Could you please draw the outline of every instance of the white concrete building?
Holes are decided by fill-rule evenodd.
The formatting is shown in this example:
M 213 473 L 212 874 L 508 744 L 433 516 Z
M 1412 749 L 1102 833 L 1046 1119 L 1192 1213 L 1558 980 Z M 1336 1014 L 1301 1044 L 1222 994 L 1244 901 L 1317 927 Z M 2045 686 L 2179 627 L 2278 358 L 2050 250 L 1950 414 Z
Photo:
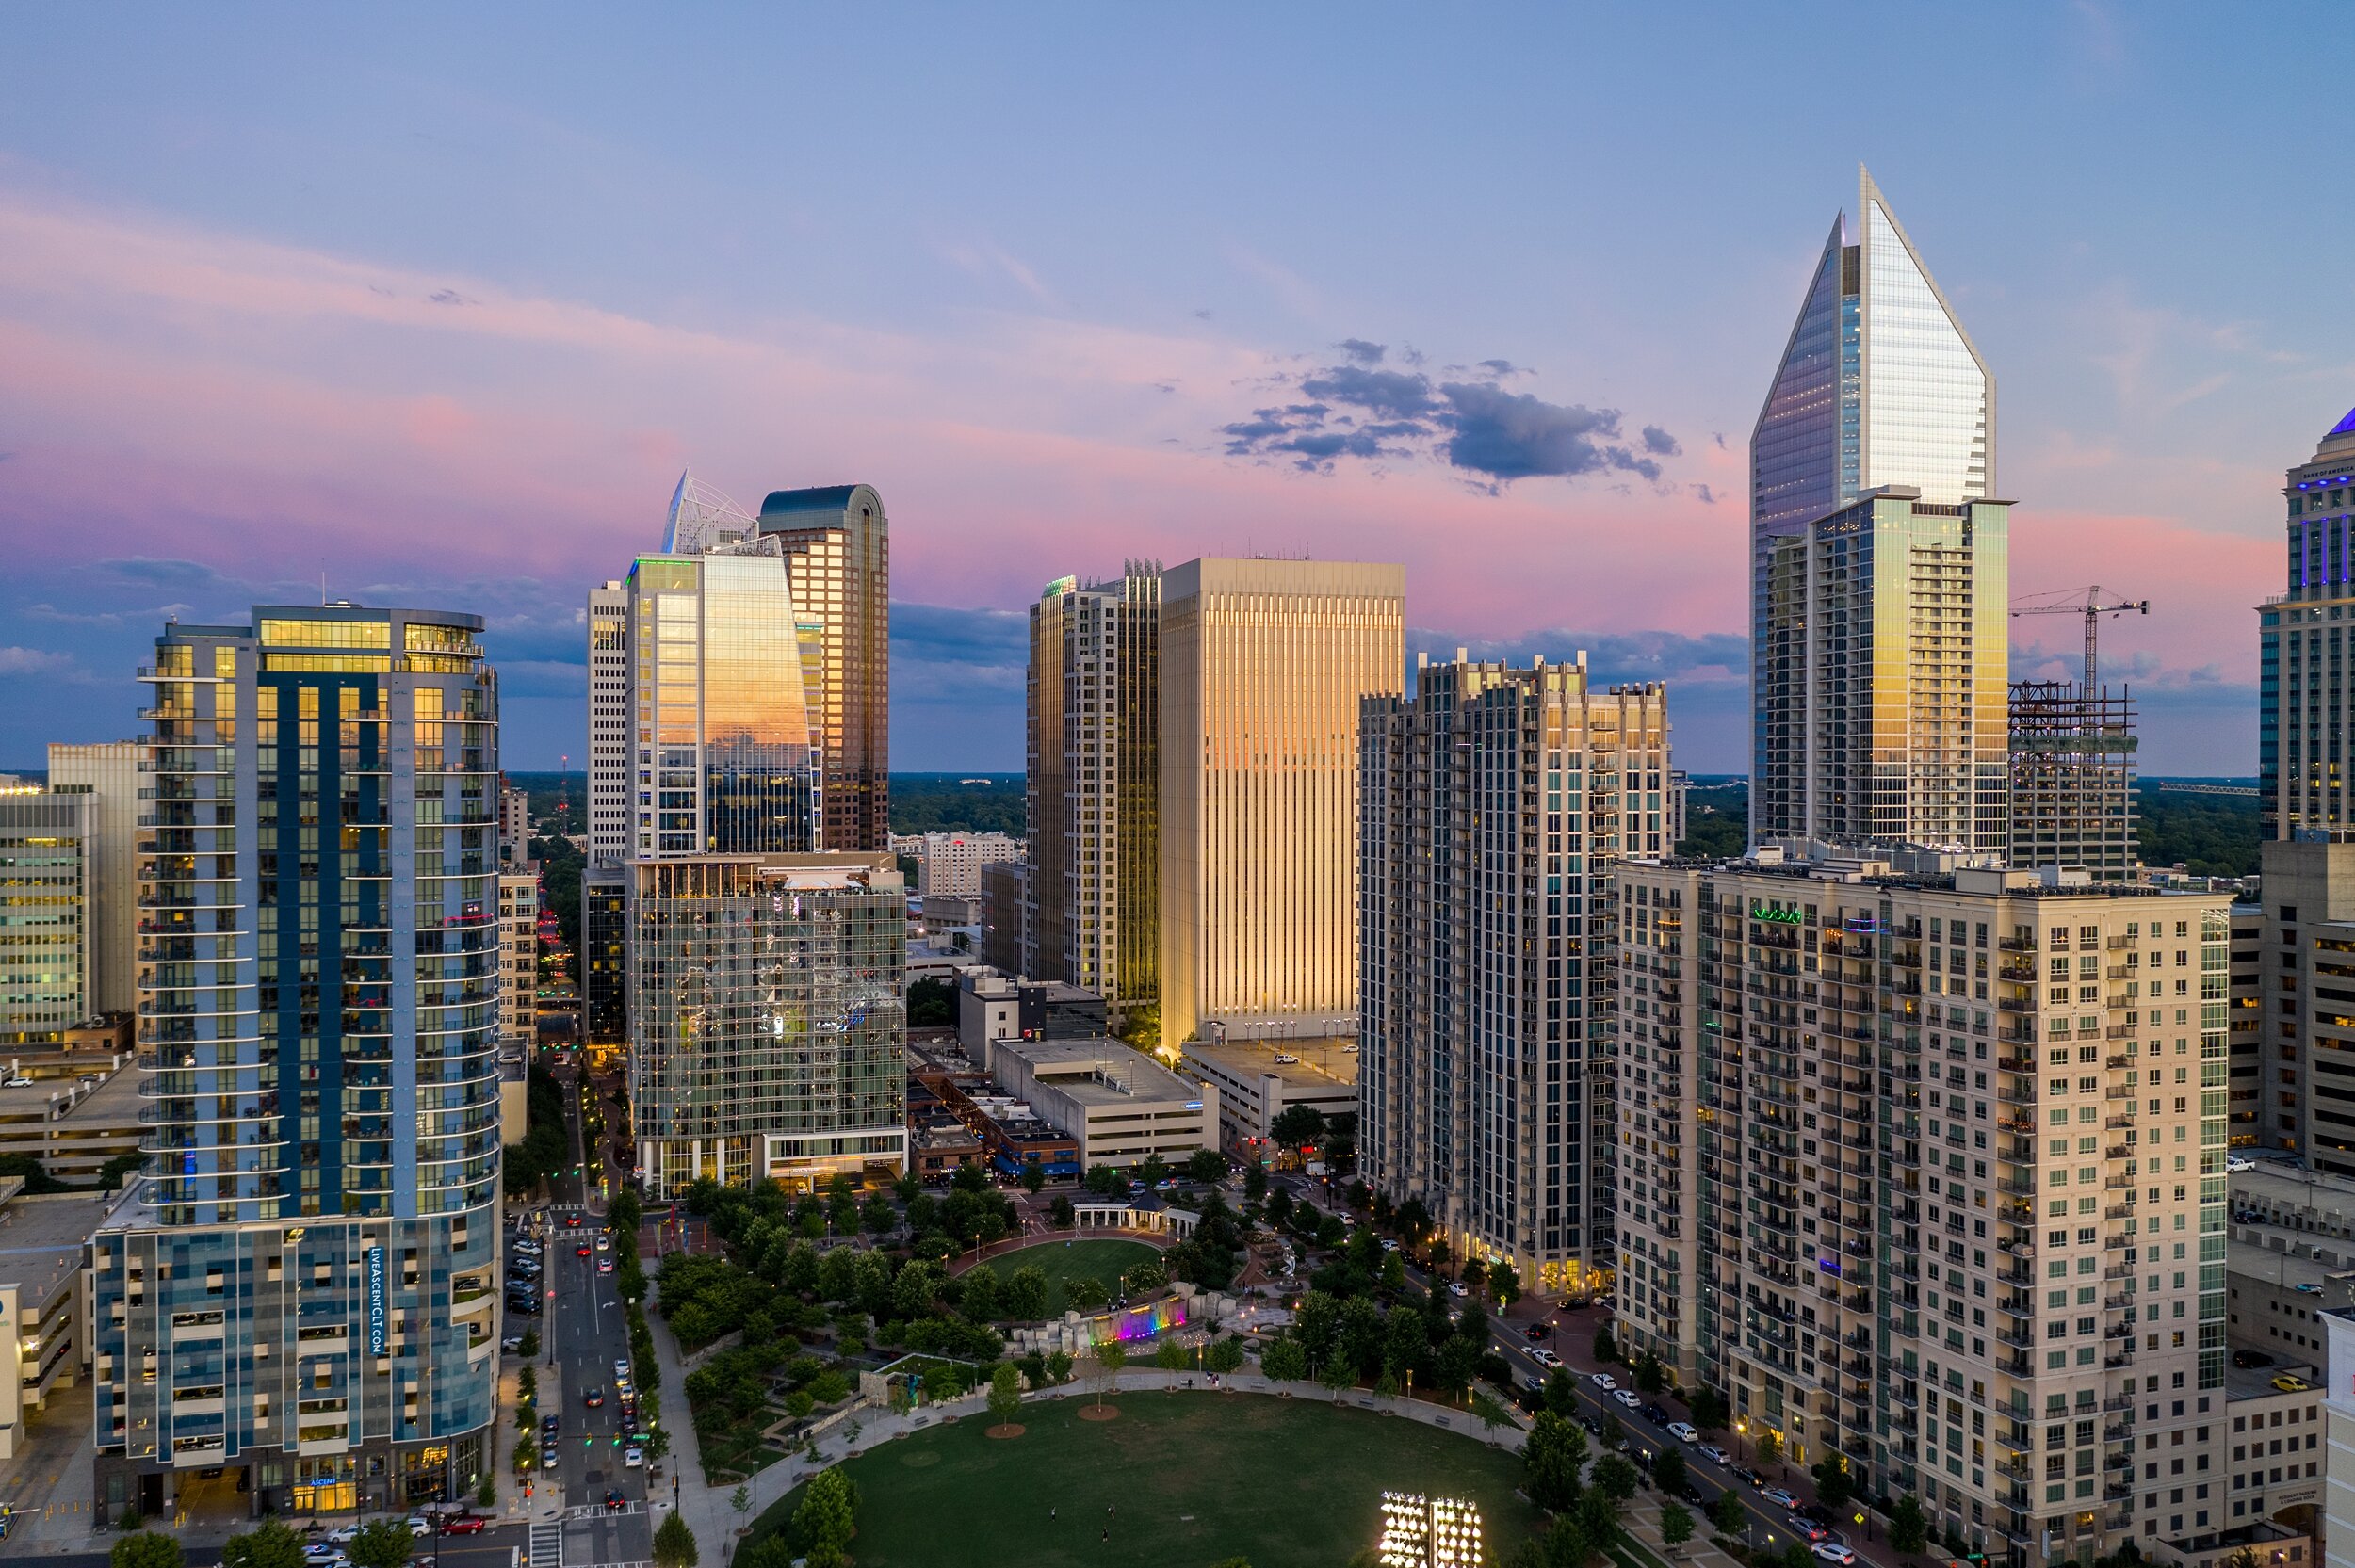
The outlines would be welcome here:
M 1157 1154 L 1170 1164 L 1181 1164 L 1195 1151 L 1218 1148 L 1218 1098 L 1216 1090 L 1178 1076 L 1120 1042 L 1106 1038 L 1090 1041 L 999 1039 L 989 1043 L 983 1066 L 1005 1093 L 1077 1140 L 1081 1170 L 1096 1165 L 1128 1167 Z

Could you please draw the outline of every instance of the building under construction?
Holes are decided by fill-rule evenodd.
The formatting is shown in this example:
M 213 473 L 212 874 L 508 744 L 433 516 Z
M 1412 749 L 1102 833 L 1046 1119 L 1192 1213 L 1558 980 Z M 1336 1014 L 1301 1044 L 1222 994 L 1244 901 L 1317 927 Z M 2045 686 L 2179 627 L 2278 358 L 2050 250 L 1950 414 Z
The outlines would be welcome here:
M 2079 866 L 2102 880 L 2123 880 L 2140 864 L 2136 847 L 2133 761 L 2136 746 L 2131 696 L 2122 688 L 2114 696 L 2105 685 L 2095 691 L 2074 681 L 2022 681 L 2010 684 L 2008 709 L 2010 793 L 2009 862 L 2016 867 Z

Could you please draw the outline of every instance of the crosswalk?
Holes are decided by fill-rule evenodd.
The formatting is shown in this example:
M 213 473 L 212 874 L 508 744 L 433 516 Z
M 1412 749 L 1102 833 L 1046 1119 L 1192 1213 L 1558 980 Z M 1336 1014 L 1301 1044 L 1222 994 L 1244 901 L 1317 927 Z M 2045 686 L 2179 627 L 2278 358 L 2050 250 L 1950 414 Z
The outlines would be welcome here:
M 530 1525 L 527 1561 L 528 1568 L 561 1568 L 563 1559 L 562 1546 L 562 1529 L 560 1522 L 534 1522 Z

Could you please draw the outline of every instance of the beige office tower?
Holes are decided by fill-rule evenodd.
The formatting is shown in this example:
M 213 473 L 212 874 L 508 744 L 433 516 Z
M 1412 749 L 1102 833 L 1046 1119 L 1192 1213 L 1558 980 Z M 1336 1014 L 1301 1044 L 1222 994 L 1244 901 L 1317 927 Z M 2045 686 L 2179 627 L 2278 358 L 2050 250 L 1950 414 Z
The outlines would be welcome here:
M 888 752 L 888 541 L 886 517 L 877 491 L 862 484 L 775 491 L 764 499 L 758 520 L 759 534 L 783 545 L 795 606 L 808 622 L 804 634 L 804 662 L 813 741 L 823 753 L 821 845 L 832 851 L 885 851 L 889 849 Z
M 76 744 L 52 743 L 48 750 L 48 782 L 52 790 L 88 790 L 94 798 L 90 819 L 89 939 L 89 1012 L 130 1012 L 135 1006 L 138 869 L 136 851 L 139 814 L 140 765 L 145 750 L 142 741 L 123 741 Z
M 1158 562 L 1129 562 L 1121 579 L 1087 584 L 1069 576 L 1049 584 L 1031 610 L 1027 713 L 1027 879 L 1020 974 L 1080 986 L 1102 994 L 1113 1012 L 1123 1015 L 1158 998 L 1158 875 L 1161 569 Z
M 1230 1038 L 1356 1032 L 1356 974 L 1358 722 L 1361 699 L 1403 690 L 1405 569 L 1397 564 L 1205 558 L 1162 574 L 1160 932 L 1162 1042 L 1173 1049 L 1211 1020 Z
M 1772 1431 L 1795 1468 L 1839 1456 L 1871 1495 L 1920 1496 L 1933 1528 L 2022 1568 L 2109 1555 L 2132 1539 L 2147 1550 L 2194 1511 L 2183 1493 L 2223 1480 L 2171 1469 L 2174 1460 L 2205 1453 L 2224 1416 L 2229 897 L 1992 868 L 1901 877 L 1884 861 L 1627 864 L 1618 868 L 1622 1031 L 1619 1320 L 1628 1340 L 1730 1398 L 1741 1447 Z
M 586 606 L 589 679 L 589 740 L 587 805 L 588 860 L 591 865 L 619 865 L 631 857 L 633 848 L 631 666 L 629 649 L 630 594 L 622 580 L 609 580 L 590 591 Z
M 1591 687 L 1583 657 L 1573 665 L 1463 663 L 1421 668 L 1414 697 L 1371 697 L 1362 703 L 1360 790 L 1361 882 L 1358 1145 L 1361 1174 L 1394 1201 L 1420 1200 L 1448 1234 L 1455 1255 L 1511 1269 L 1529 1290 L 1589 1291 L 1616 1262 L 1615 1055 L 1611 947 L 1613 866 L 1623 853 L 1661 853 L 1670 774 L 1666 696 L 1660 684 Z
M 499 1019 L 501 1039 L 510 1044 L 536 1042 L 538 949 L 539 874 L 537 865 L 527 861 L 521 870 L 501 872 L 498 878 L 500 963 Z

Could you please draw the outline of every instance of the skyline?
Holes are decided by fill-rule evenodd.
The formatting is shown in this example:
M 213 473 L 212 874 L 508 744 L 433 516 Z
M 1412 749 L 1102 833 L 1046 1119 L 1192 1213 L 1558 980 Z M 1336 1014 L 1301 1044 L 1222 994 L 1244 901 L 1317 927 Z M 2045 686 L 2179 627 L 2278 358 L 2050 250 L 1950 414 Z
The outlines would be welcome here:
M 1122 558 L 1269 552 L 1407 564 L 1407 653 L 1590 659 L 1597 678 L 1669 680 L 1681 767 L 1736 772 L 1746 759 L 1745 496 L 1748 433 L 1822 235 L 1869 163 L 2001 381 L 2017 597 L 2089 582 L 2153 603 L 2150 619 L 2104 627 L 2104 668 L 2135 682 L 2148 773 L 2253 774 L 2257 601 L 2277 586 L 2280 477 L 2355 400 L 2355 350 L 2329 262 L 2350 219 L 2305 205 L 2325 158 L 2270 101 L 2280 51 L 2345 21 L 2321 8 L 2229 19 L 2079 6 L 2047 15 L 1871 22 L 1852 35 L 1860 81 L 1936 41 L 1974 112 L 1894 122 L 1789 121 L 1777 84 L 1806 69 L 1815 27 L 1735 15 L 1699 56 L 1650 19 L 1532 20 L 1513 53 L 1419 19 L 1367 39 L 1298 16 L 1019 23 L 735 19 L 724 28 L 663 31 L 617 11 L 553 45 L 531 9 L 381 37 L 361 18 L 218 30 L 185 18 L 11 17 L 0 73 L 0 511 L 20 557 L 1 593 L 0 690 L 30 768 L 41 743 L 132 735 L 137 667 L 171 606 L 209 621 L 317 595 L 482 613 L 519 768 L 584 758 L 582 595 L 659 543 L 663 505 L 685 469 L 741 500 L 785 486 L 874 483 L 895 525 L 893 764 L 905 771 L 1018 768 L 1027 603 L 1053 577 L 1114 575 Z M 2074 626 L 2060 617 L 2015 626 L 2015 676 L 2073 673 Z M 858 80 L 869 113 L 771 85 L 764 62 L 790 58 L 805 79 Z M 1618 64 L 1678 52 L 1676 112 Z M 695 114 L 647 114 L 694 82 Z

